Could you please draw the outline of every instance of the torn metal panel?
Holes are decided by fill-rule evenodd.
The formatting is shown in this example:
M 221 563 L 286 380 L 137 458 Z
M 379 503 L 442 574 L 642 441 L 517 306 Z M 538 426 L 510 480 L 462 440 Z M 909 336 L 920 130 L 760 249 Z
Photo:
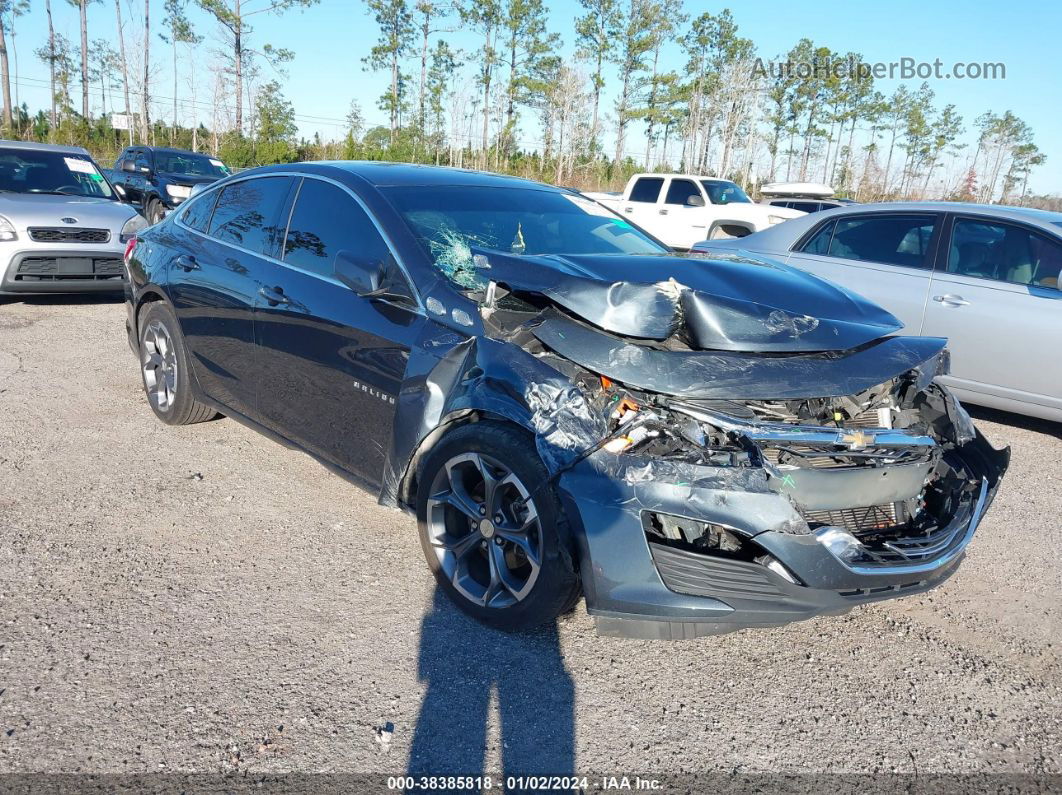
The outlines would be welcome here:
M 931 371 L 945 344 L 944 339 L 920 337 L 890 337 L 844 354 L 820 355 L 767 356 L 735 352 L 673 351 L 636 344 L 593 328 L 554 311 L 547 310 L 533 330 L 534 335 L 553 351 L 591 370 L 632 387 L 690 398 L 715 399 L 780 399 L 842 396 L 861 392 L 916 367 Z

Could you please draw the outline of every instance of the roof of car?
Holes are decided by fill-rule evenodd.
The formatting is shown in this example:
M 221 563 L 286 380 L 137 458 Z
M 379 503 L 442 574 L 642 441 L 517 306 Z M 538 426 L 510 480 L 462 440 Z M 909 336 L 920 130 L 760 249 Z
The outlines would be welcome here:
M 191 150 L 187 150 L 173 147 L 157 146 L 144 146 L 137 145 L 125 148 L 140 148 L 150 150 L 154 152 L 172 153 L 176 154 L 193 155 L 207 157 L 211 157 L 208 154 Z
M 926 210 L 984 215 L 1020 221 L 1057 224 L 1062 223 L 1062 213 L 1043 210 L 1035 208 L 1004 205 L 938 201 L 927 202 L 884 202 L 868 204 L 846 204 L 825 212 L 840 214 L 851 214 L 872 211 L 926 211 Z
M 86 148 L 75 146 L 70 146 L 46 143 L 6 140 L 0 140 L 0 148 L 29 150 L 38 151 L 47 151 L 70 154 L 90 155 Z
M 667 178 L 680 178 L 718 182 L 729 183 L 732 181 L 724 178 L 684 173 L 680 173 L 676 172 L 672 173 L 647 173 L 634 174 L 632 178 L 650 177 Z
M 298 171 L 336 177 L 336 170 L 341 171 L 360 177 L 376 187 L 436 186 L 501 187 L 509 186 L 516 187 L 551 189 L 561 191 L 569 190 L 518 177 L 458 168 L 377 161 L 309 161 L 297 163 L 263 167 L 254 172 L 266 173 L 270 171 Z M 238 176 L 246 177 L 250 172 L 243 172 Z

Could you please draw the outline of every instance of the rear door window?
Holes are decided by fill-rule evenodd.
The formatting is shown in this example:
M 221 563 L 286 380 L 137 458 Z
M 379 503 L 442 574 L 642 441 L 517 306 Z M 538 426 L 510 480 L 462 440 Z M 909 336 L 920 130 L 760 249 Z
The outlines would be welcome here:
M 930 267 L 929 254 L 936 218 L 934 214 L 882 214 L 877 215 L 842 218 L 837 220 L 827 254 L 831 256 L 876 263 L 923 269 Z
M 815 232 L 812 236 L 800 250 L 805 253 L 817 255 L 828 255 L 836 223 L 835 221 L 831 221 L 823 225 L 817 232 Z
M 209 234 L 218 240 L 233 244 L 256 253 L 275 257 L 285 225 L 277 225 L 276 221 L 280 207 L 285 201 L 290 185 L 290 177 L 260 177 L 233 183 L 221 190 L 209 225 Z
M 208 227 L 213 209 L 220 192 L 215 190 L 189 201 L 184 208 L 180 217 L 181 222 L 194 230 L 205 233 Z
M 659 196 L 664 182 L 664 178 L 656 178 L 644 177 L 638 179 L 632 187 L 629 200 L 633 202 L 638 202 L 655 203 Z

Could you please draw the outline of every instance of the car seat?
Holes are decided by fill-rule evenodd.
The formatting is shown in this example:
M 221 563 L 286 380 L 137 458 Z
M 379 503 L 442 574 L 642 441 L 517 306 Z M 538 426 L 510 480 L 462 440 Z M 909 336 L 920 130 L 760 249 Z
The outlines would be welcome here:
M 1007 281 L 1022 284 L 1028 284 L 1032 281 L 1034 270 L 1030 248 L 1029 234 L 1022 230 L 1008 230 L 1003 242 L 1003 262 L 1004 268 L 1003 279 Z

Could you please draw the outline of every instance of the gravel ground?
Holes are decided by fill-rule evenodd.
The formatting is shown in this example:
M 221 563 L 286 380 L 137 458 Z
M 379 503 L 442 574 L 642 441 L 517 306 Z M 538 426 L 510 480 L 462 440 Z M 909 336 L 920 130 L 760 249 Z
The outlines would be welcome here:
M 378 506 L 372 496 L 230 420 L 172 429 L 157 422 L 145 403 L 135 362 L 126 345 L 121 303 L 44 300 L 0 306 L 0 772 L 315 771 L 368 772 L 611 771 L 1062 773 L 1062 659 L 1060 655 L 1062 512 L 1062 426 L 1000 413 L 978 412 L 979 423 L 993 443 L 1013 445 L 1013 467 L 959 574 L 937 591 L 783 628 L 682 642 L 648 642 L 597 637 L 582 606 L 550 630 L 516 638 L 482 629 L 437 597 L 409 516 Z

